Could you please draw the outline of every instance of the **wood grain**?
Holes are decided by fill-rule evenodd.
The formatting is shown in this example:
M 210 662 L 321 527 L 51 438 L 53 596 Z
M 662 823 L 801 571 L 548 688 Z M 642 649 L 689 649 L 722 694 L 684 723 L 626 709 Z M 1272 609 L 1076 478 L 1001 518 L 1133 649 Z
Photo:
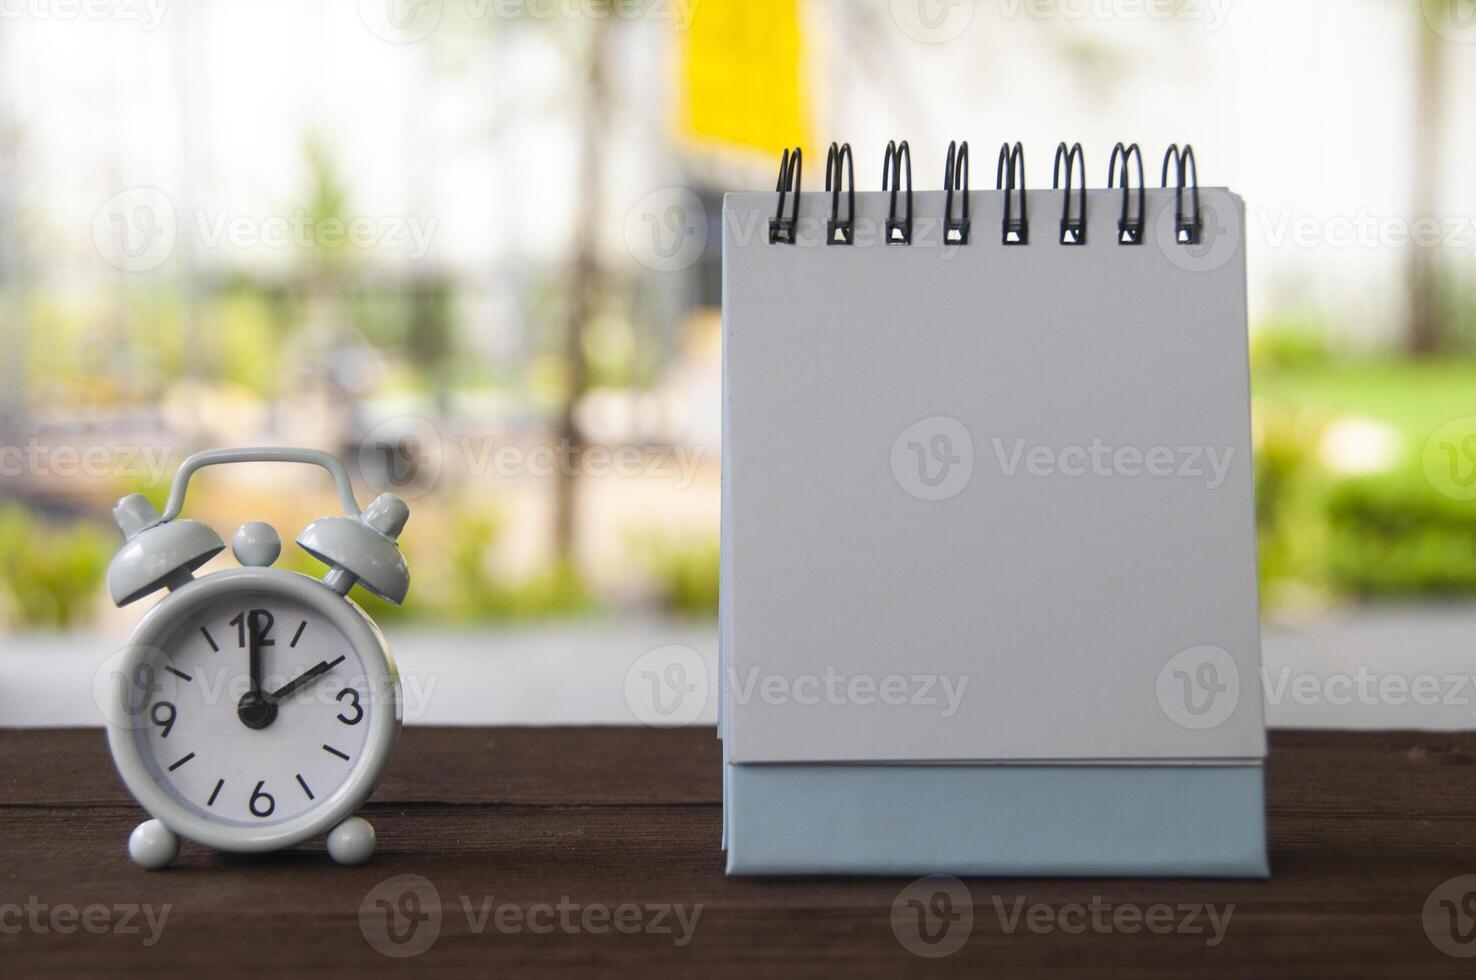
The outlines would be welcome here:
M 0 731 L 0 975 L 324 972 L 328 974 L 754 976 L 942 974 L 1055 977 L 1065 972 L 1107 975 L 1304 976 L 1476 976 L 1476 960 L 1445 956 L 1428 939 L 1420 915 L 1430 892 L 1453 875 L 1476 874 L 1476 734 L 1273 732 L 1267 782 L 1273 877 L 1269 882 L 971 879 L 974 924 L 961 950 L 945 959 L 921 959 L 904 949 L 891 928 L 890 909 L 906 879 L 728 879 L 720 850 L 720 747 L 711 730 L 410 728 L 366 813 L 380 833 L 380 852 L 367 867 L 336 868 L 318 843 L 257 859 L 219 855 L 188 845 L 174 869 L 148 874 L 128 864 L 122 843 L 141 815 L 113 773 L 101 732 L 85 730 Z M 999 912 L 1039 903 L 1053 911 L 1094 901 L 1145 909 L 1157 903 L 1234 905 L 1222 942 L 1210 946 L 1206 934 L 1005 929 Z M 361 930 L 360 907 L 378 883 L 402 873 L 425 877 L 441 898 L 440 929 L 434 944 L 420 956 L 399 960 L 376 953 Z M 60 905 L 116 907 L 128 903 L 170 908 L 157 944 L 144 946 L 147 933 L 59 934 L 44 917 Z M 641 923 L 651 925 L 657 905 L 679 905 L 698 917 L 689 942 L 678 945 L 679 932 L 592 932 L 580 919 L 586 909 L 612 908 L 637 905 Z M 572 910 L 546 934 L 532 930 L 527 914 L 562 902 Z M 43 909 L 40 929 L 23 920 L 27 904 Z

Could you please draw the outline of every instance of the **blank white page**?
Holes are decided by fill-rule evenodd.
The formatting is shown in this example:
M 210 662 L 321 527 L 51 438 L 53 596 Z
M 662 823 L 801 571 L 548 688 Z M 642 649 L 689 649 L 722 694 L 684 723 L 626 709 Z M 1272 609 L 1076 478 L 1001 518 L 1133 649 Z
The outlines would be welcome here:
M 776 194 L 730 194 L 724 205 L 723 733 L 730 762 L 1017 760 L 1247 760 L 1264 756 L 1249 407 L 1242 201 L 1224 189 L 1201 191 L 1206 241 L 1192 248 L 1173 242 L 1173 191 L 1147 192 L 1145 244 L 1118 245 L 1119 191 L 1090 191 L 1086 245 L 1059 244 L 1060 191 L 1029 192 L 1030 243 L 1007 247 L 1000 242 L 1002 192 L 971 193 L 971 243 L 941 246 L 942 192 L 916 193 L 913 246 L 882 244 L 888 195 L 857 194 L 857 245 L 824 245 L 829 194 L 802 194 L 800 245 L 767 242 Z

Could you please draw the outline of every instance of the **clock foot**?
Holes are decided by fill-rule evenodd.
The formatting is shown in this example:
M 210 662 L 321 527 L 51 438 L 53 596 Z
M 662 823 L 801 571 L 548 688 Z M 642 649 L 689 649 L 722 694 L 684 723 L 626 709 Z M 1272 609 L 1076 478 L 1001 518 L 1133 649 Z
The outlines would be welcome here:
M 157 820 L 148 820 L 138 825 L 131 834 L 128 843 L 128 850 L 131 857 L 138 865 L 149 870 L 157 870 L 168 866 L 178 854 L 180 845 L 179 837 Z
M 333 829 L 327 837 L 327 849 L 333 860 L 342 865 L 356 865 L 366 863 L 374 852 L 376 844 L 376 835 L 371 823 L 356 816 L 347 818 Z

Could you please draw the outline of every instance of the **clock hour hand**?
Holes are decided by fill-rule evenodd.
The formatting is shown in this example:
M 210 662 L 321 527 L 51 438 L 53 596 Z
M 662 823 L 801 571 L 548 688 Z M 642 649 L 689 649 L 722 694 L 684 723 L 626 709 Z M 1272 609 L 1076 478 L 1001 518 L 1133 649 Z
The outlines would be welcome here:
M 327 672 L 346 659 L 342 655 L 330 662 L 323 661 L 314 666 L 295 679 L 269 695 L 269 700 L 278 704 L 283 699 Z

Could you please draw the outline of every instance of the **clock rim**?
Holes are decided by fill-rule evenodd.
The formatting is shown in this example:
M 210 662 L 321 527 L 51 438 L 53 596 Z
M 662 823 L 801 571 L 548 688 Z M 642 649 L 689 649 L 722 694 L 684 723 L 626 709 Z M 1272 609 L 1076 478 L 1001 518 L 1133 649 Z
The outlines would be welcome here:
M 326 832 L 350 816 L 367 800 L 391 755 L 401 723 L 400 687 L 397 669 L 387 643 L 373 621 L 355 603 L 308 575 L 281 569 L 246 567 L 223 570 L 194 580 L 173 591 L 146 613 L 130 634 L 125 648 L 115 658 L 107 723 L 108 739 L 113 761 L 126 787 L 145 811 L 181 837 L 217 850 L 244 853 L 280 850 Z M 163 653 L 157 642 L 183 619 L 217 601 L 249 591 L 271 593 L 303 604 L 321 614 L 347 638 L 364 663 L 373 711 L 370 715 L 364 750 L 345 782 L 319 806 L 282 823 L 260 828 L 217 823 L 193 813 L 167 793 L 153 777 L 141 755 L 135 731 L 146 723 L 127 709 L 133 671 L 150 652 Z

